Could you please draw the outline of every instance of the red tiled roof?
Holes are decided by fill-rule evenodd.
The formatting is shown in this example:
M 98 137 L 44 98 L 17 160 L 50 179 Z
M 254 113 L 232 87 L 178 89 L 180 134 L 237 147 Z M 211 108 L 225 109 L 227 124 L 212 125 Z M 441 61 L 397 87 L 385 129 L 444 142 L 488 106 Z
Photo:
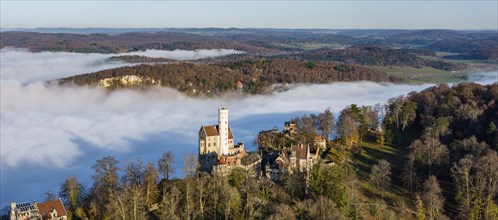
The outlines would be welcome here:
M 314 139 L 316 143 L 317 142 L 321 142 L 324 141 L 323 137 L 319 135 L 316 135 Z
M 42 215 L 43 219 L 52 219 L 50 212 L 51 212 L 55 209 L 58 217 L 65 216 L 66 214 L 65 209 L 62 203 L 58 198 L 57 200 L 47 201 L 48 202 L 37 203 L 36 205 L 39 210 L 40 214 Z

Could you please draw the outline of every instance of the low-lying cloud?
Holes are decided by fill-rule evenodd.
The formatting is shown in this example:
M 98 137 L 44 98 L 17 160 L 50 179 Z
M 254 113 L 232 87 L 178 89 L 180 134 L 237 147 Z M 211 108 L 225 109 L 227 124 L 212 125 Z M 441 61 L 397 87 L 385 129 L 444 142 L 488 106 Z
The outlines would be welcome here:
M 163 151 L 170 150 L 174 152 L 177 163 L 177 175 L 181 175 L 180 164 L 184 155 L 197 152 L 197 132 L 202 124 L 215 124 L 217 120 L 217 108 L 222 106 L 230 108 L 230 122 L 236 141 L 244 141 L 249 148 L 254 149 L 253 140 L 259 130 L 270 129 L 275 125 L 282 127 L 283 121 L 299 114 L 322 111 L 329 106 L 336 112 L 350 104 L 369 105 L 386 102 L 388 98 L 427 88 L 432 85 L 408 85 L 380 84 L 371 82 L 335 83 L 324 85 L 297 85 L 286 92 L 240 98 L 195 99 L 168 88 L 152 88 L 148 90 L 119 90 L 111 92 L 101 88 L 73 87 L 63 87 L 45 84 L 41 80 L 59 75 L 66 75 L 86 72 L 90 64 L 98 59 L 83 59 L 87 54 L 59 53 L 29 53 L 25 51 L 13 51 L 5 52 L 2 49 L 0 107 L 1 119 L 0 123 L 1 195 L 0 201 L 23 201 L 42 198 L 43 193 L 49 190 L 57 193 L 59 184 L 69 175 L 75 175 L 84 182 L 88 182 L 92 173 L 91 166 L 98 159 L 106 155 L 111 155 L 123 162 L 140 156 L 143 160 L 156 160 Z M 4 54 L 13 52 L 18 57 L 22 56 L 24 60 L 20 61 L 8 56 L 4 61 Z M 61 65 L 48 65 L 44 61 L 53 64 L 60 61 Z
M 123 54 L 118 55 L 134 55 L 151 57 L 156 58 L 165 58 L 177 60 L 194 60 L 206 58 L 211 57 L 217 57 L 224 56 L 232 54 L 241 54 L 244 52 L 231 49 L 201 49 L 192 51 L 182 50 L 164 51 L 166 50 L 153 50 L 149 49 L 145 51 L 140 51 Z
M 8 48 L 0 49 L 1 77 L 2 80 L 10 80 L 14 79 L 23 83 L 29 83 L 39 81 L 44 81 L 86 73 L 112 68 L 129 65 L 136 65 L 118 61 L 110 61 L 109 58 L 113 56 L 130 55 L 137 55 L 151 57 L 159 57 L 177 60 L 194 60 L 212 57 L 218 57 L 227 55 L 244 53 L 241 51 L 226 49 L 194 50 L 195 51 L 182 50 L 175 50 L 171 51 L 161 50 L 150 50 L 116 54 L 79 53 L 65 52 L 49 52 L 29 53 L 26 49 Z

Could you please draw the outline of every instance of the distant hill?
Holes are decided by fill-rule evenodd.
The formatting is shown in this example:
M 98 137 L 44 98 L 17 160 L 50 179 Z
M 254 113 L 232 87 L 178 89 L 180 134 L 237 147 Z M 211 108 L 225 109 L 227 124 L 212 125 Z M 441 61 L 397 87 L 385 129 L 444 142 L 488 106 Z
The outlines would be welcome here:
M 337 50 L 315 50 L 294 55 L 294 57 L 311 61 L 332 61 L 363 65 L 386 65 L 407 66 L 418 67 L 427 66 L 443 70 L 461 70 L 467 67 L 463 64 L 451 63 L 443 61 L 431 59 L 424 59 L 419 56 L 435 56 L 434 52 L 426 50 L 408 49 L 395 49 L 386 47 L 372 46 L 355 46 Z
M 455 56 L 449 56 L 447 59 L 497 60 L 498 36 L 497 31 L 459 31 L 439 29 L 435 30 L 339 30 L 317 29 L 271 29 L 205 28 L 201 29 L 191 28 L 137 29 L 63 29 L 34 29 L 29 32 L 11 31 L 0 31 L 0 48 L 9 47 L 26 48 L 33 52 L 44 51 L 64 51 L 88 53 L 118 53 L 150 49 L 167 50 L 182 49 L 186 50 L 203 49 L 234 49 L 260 56 L 289 55 L 300 54 L 296 57 L 311 57 L 322 56 L 324 52 L 333 57 L 347 55 L 343 59 L 353 60 L 361 65 L 365 59 L 359 63 L 358 53 L 355 58 L 349 57 L 349 52 L 363 46 L 394 48 L 404 49 L 396 52 L 388 49 L 382 49 L 380 54 L 372 54 L 379 57 L 371 57 L 369 48 L 364 48 L 361 56 L 369 56 L 372 61 L 376 60 L 381 63 L 398 62 L 404 59 L 412 67 L 414 62 L 422 65 L 451 70 L 460 68 L 446 64 L 442 65 L 440 61 L 434 64 L 429 61 L 425 62 L 408 54 L 420 53 L 410 49 L 422 49 L 437 52 L 441 51 L 445 52 L 460 53 Z M 345 51 L 326 52 L 330 49 L 347 48 L 354 47 Z M 332 59 L 319 58 L 314 60 L 327 61 Z M 342 58 L 338 57 L 331 60 L 339 62 Z M 65 33 L 52 33 L 58 30 Z M 393 58 L 393 55 L 402 57 Z M 394 61 L 388 61 L 391 57 Z
M 174 88 L 191 96 L 218 95 L 232 91 L 239 90 L 245 93 L 258 94 L 272 92 L 277 88 L 271 87 L 276 84 L 307 83 L 321 84 L 342 81 L 354 81 L 401 82 L 401 79 L 390 76 L 383 72 L 356 65 L 335 63 L 314 63 L 284 59 L 257 59 L 259 60 L 228 62 L 214 64 L 194 63 L 177 63 L 150 65 L 142 65 L 112 69 L 60 79 L 58 83 L 65 85 L 72 84 L 83 86 L 103 86 L 111 89 L 124 88 L 143 88 L 151 86 L 161 86 Z M 242 82 L 243 88 L 237 87 L 237 81 Z M 286 89 L 282 87 L 278 89 Z
M 446 56 L 445 58 L 454 59 L 460 59 L 483 60 L 498 60 L 498 37 L 491 37 L 478 40 L 460 39 L 462 38 L 454 39 L 440 40 L 429 45 L 425 47 L 430 50 L 449 52 L 462 53 L 457 55 Z
M 134 51 L 150 49 L 168 50 L 181 49 L 189 50 L 200 49 L 233 49 L 255 53 L 271 53 L 275 52 L 274 50 L 220 38 L 207 36 L 201 36 L 192 34 L 168 32 L 146 33 L 126 33 L 117 35 L 97 34 L 90 34 L 86 35 L 78 34 L 57 34 L 45 33 L 23 32 L 2 32 L 1 35 L 0 47 L 11 47 L 26 48 L 32 51 L 64 51 L 90 53 L 113 53 Z

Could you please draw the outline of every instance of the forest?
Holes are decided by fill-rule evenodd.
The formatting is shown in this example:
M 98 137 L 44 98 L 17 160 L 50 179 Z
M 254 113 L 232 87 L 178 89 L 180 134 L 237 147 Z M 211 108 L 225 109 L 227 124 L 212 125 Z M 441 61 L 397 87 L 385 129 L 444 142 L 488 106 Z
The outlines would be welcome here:
M 453 86 L 441 85 L 389 99 L 388 103 L 371 106 L 358 106 L 353 104 L 340 111 L 336 118 L 329 108 L 322 113 L 298 116 L 292 119 L 297 125 L 297 142 L 309 142 L 309 135 L 318 133 L 327 138 L 335 131 L 336 135 L 327 143 L 327 150 L 322 153 L 321 158 L 334 160 L 334 166 L 315 165 L 308 179 L 298 172 L 288 173 L 282 182 L 274 182 L 266 178 L 260 178 L 249 175 L 242 169 L 234 169 L 227 176 L 198 172 L 197 154 L 191 154 L 181 160 L 169 152 L 165 152 L 155 161 L 143 161 L 139 158 L 124 164 L 109 155 L 97 160 L 93 168 L 93 184 L 85 186 L 75 177 L 69 176 L 61 183 L 59 192 L 47 192 L 47 201 L 58 196 L 62 198 L 70 219 L 291 219 L 490 219 L 498 219 L 498 130 L 495 126 L 498 122 L 498 84 L 486 85 L 464 83 Z M 270 147 L 275 149 L 288 144 L 284 139 L 281 143 L 257 140 L 260 150 Z M 176 172 L 173 163 L 183 163 L 184 179 L 170 178 Z M 2 210 L 2 219 L 6 219 L 7 207 Z
M 410 66 L 419 68 L 423 66 L 434 67 L 432 68 L 450 71 L 461 70 L 465 69 L 467 65 L 460 63 L 454 63 L 437 60 L 420 58 L 420 56 L 435 56 L 434 52 L 428 50 L 412 49 L 394 49 L 386 47 L 376 46 L 352 46 L 344 49 L 334 50 L 315 50 L 301 53 L 296 56 L 297 58 L 312 61 L 332 61 L 355 64 L 362 65 L 399 66 Z
M 488 61 L 496 61 L 498 52 L 498 33 L 494 31 L 462 31 L 433 29 L 429 30 L 361 30 L 295 29 L 242 29 L 232 28 L 228 29 L 216 28 L 174 28 L 172 29 L 149 29 L 99 30 L 65 30 L 66 33 L 52 33 L 54 30 L 6 31 L 0 32 L 0 48 L 10 47 L 25 48 L 31 51 L 63 51 L 87 53 L 119 53 L 150 49 L 167 50 L 182 49 L 186 50 L 203 49 L 233 49 L 247 52 L 256 55 L 268 56 L 299 53 L 317 49 L 334 49 L 360 45 L 448 52 L 457 53 L 457 56 L 449 55 L 447 59 L 466 59 Z
M 159 86 L 170 87 L 193 96 L 208 96 L 217 95 L 232 91 L 241 90 L 246 93 L 259 94 L 272 92 L 272 86 L 276 84 L 309 83 L 317 83 L 321 84 L 342 81 L 357 81 L 366 80 L 378 82 L 401 82 L 401 79 L 388 75 L 381 71 L 352 64 L 348 64 L 317 62 L 311 62 L 283 59 L 255 59 L 207 64 L 199 63 L 176 63 L 149 65 L 145 64 L 105 70 L 94 73 L 79 75 L 58 80 L 58 83 L 65 85 L 73 83 L 77 85 L 97 86 L 102 79 L 131 75 L 139 76 L 149 80 L 137 86 L 146 87 L 160 81 Z M 118 79 L 112 82 L 111 89 L 127 87 Z M 237 81 L 243 82 L 243 89 L 236 86 Z

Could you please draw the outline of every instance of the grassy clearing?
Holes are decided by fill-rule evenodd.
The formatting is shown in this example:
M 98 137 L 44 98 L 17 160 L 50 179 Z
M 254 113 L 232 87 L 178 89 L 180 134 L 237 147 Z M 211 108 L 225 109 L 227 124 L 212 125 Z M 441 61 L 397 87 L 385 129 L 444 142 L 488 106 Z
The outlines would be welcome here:
M 431 83 L 443 83 L 460 82 L 464 81 L 469 73 L 465 71 L 461 71 L 455 72 L 441 70 L 430 67 L 424 67 L 418 68 L 412 67 L 388 66 L 373 66 L 373 68 L 383 71 L 390 75 L 399 77 L 403 79 L 412 84 Z
M 419 68 L 404 66 L 371 66 L 371 67 L 385 72 L 390 75 L 399 77 L 405 80 L 409 83 L 413 84 L 430 83 L 456 83 L 465 81 L 467 76 L 474 73 L 479 72 L 496 71 L 498 68 L 498 64 L 491 62 L 478 61 L 466 60 L 443 60 L 445 61 L 459 63 L 464 63 L 468 65 L 467 69 L 460 71 L 449 71 L 441 70 L 430 67 L 423 67 Z
M 360 144 L 363 149 L 358 153 L 353 155 L 353 160 L 357 167 L 357 172 L 363 192 L 369 197 L 374 198 L 382 198 L 382 191 L 370 182 L 369 177 L 370 172 L 373 165 L 377 164 L 379 160 L 384 159 L 388 161 L 391 165 L 392 173 L 391 177 L 392 181 L 391 187 L 385 190 L 384 191 L 384 200 L 390 205 L 394 205 L 398 201 L 402 201 L 410 207 L 414 207 L 414 202 L 403 188 L 400 187 L 402 184 L 401 176 L 404 164 L 405 156 L 407 153 L 407 148 L 397 148 L 386 145 L 380 145 L 371 141 L 364 141 Z

